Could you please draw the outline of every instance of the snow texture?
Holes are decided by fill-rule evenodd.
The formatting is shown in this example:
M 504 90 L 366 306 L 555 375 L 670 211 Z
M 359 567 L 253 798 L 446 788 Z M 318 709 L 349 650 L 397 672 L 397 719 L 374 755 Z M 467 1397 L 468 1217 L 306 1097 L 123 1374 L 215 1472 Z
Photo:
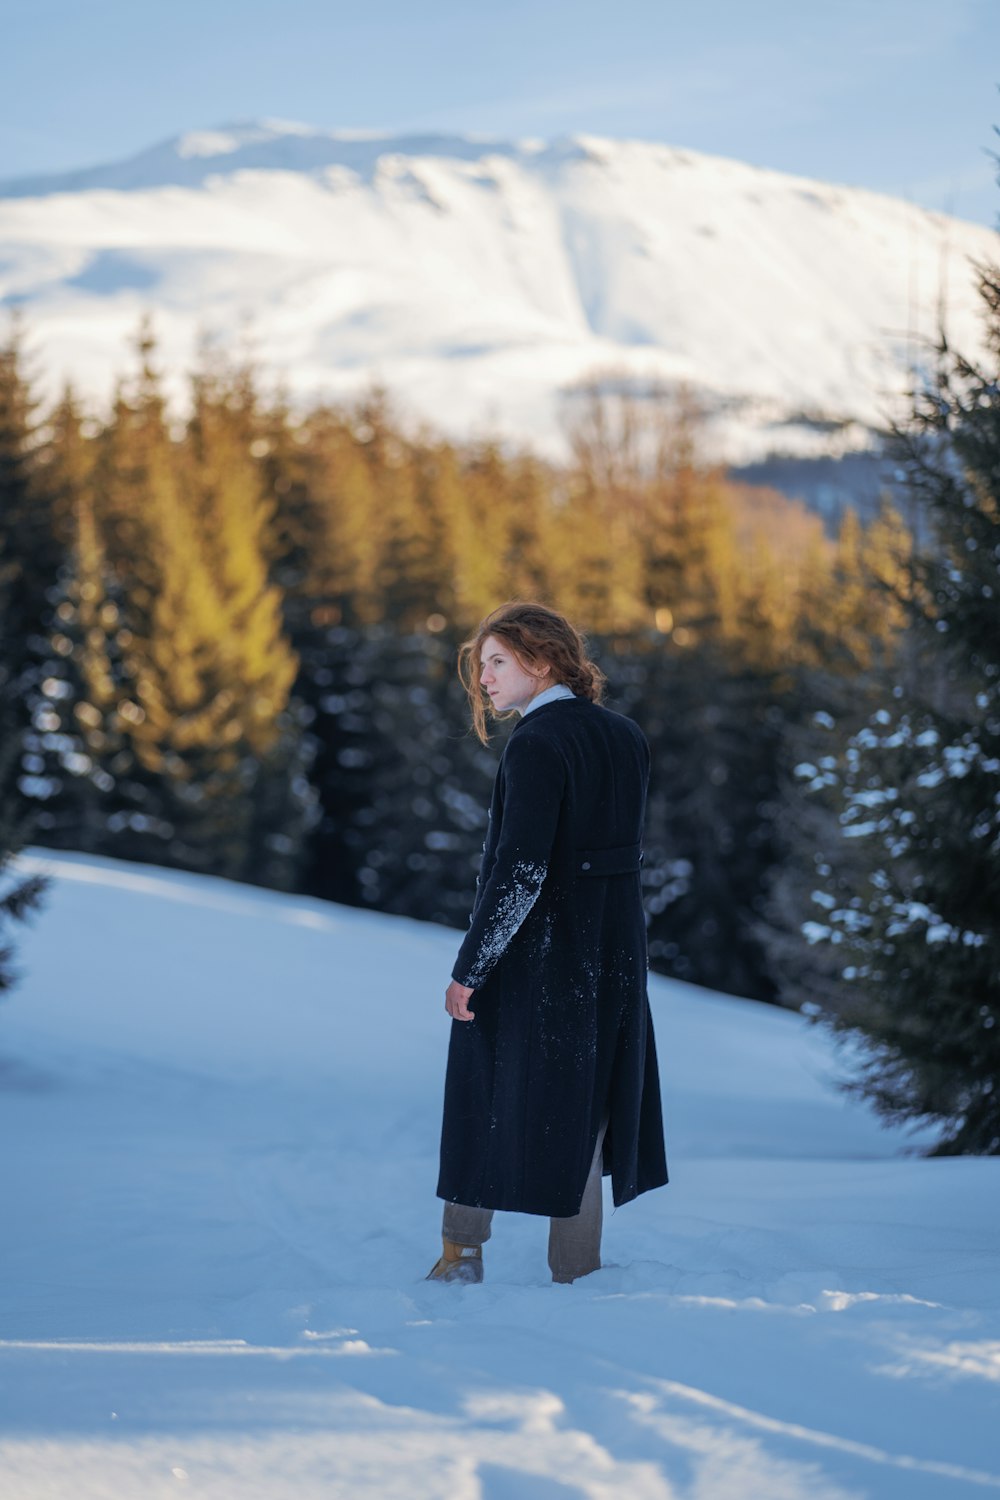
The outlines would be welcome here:
M 0 184 L 0 301 L 24 306 L 41 365 L 56 390 L 68 375 L 81 390 L 107 399 L 142 311 L 152 308 L 177 398 L 200 333 L 214 332 L 238 347 L 250 317 L 254 345 L 295 396 L 347 397 L 377 379 L 397 394 L 406 412 L 466 434 L 490 430 L 562 454 L 565 393 L 596 371 L 618 380 L 691 385 L 711 414 L 714 450 L 733 463 L 777 453 L 813 456 L 857 451 L 899 411 L 943 315 L 952 346 L 974 355 L 982 344 L 972 264 L 998 260 L 997 233 L 864 190 L 818 182 L 664 145 L 581 136 L 550 142 L 344 133 L 266 119 L 187 133 L 125 161 L 70 174 Z
M 442 998 L 459 935 L 441 928 L 151 868 L 38 851 L 20 863 L 56 872 L 48 903 L 20 947 L 25 980 L 0 1010 L 0 1203 L 0 1492 L 6 1500 L 286 1500 L 382 1497 L 452 1500 L 956 1500 L 1000 1491 L 996 1409 L 1000 1372 L 1000 1159 L 918 1159 L 830 1085 L 836 1066 L 824 1036 L 793 1015 L 652 978 L 673 1184 L 606 1217 L 604 1269 L 569 1287 L 548 1283 L 545 1220 L 498 1214 L 481 1287 L 442 1287 L 422 1280 L 437 1254 L 441 1206 L 433 1197 L 447 1031 Z
M 516 860 L 512 865 L 509 880 L 499 885 L 496 892 L 493 922 L 484 932 L 478 951 L 476 967 L 465 981 L 469 987 L 478 988 L 507 948 L 526 918 L 541 892 L 548 870 L 547 862 Z

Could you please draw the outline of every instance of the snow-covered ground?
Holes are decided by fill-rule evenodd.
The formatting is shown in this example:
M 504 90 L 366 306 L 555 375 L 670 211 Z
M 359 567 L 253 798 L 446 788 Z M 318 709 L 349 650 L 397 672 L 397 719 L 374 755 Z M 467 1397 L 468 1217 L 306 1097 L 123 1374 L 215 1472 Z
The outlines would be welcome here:
M 920 1160 L 829 1086 L 835 1063 L 825 1039 L 794 1016 L 654 978 L 651 987 L 663 1077 L 672 1185 L 606 1216 L 605 1269 L 568 1288 L 548 1284 L 544 1220 L 498 1215 L 482 1287 L 441 1287 L 421 1279 L 438 1252 L 439 1206 L 433 1195 L 447 1025 L 442 998 L 458 935 L 442 929 L 214 881 L 83 857 L 32 855 L 56 873 L 47 905 L 19 949 L 26 978 L 0 1012 L 0 1490 L 3 1500 L 152 1500 L 185 1494 L 216 1500 L 406 1497 L 410 1500 L 842 1500 L 843 1496 L 952 1500 L 1000 1488 L 1000 1160 Z
M 711 415 L 714 450 L 733 464 L 770 454 L 829 455 L 861 448 L 894 415 L 942 315 L 954 347 L 975 352 L 982 334 L 970 262 L 1000 259 L 998 234 L 883 195 L 801 178 L 666 145 L 583 136 L 552 142 L 365 135 L 265 121 L 179 135 L 129 160 L 66 175 L 0 184 L 0 304 L 23 305 L 42 373 L 55 385 L 70 375 L 87 395 L 107 399 L 143 310 L 152 308 L 176 396 L 199 334 L 208 329 L 237 346 L 249 320 L 260 359 L 300 397 L 345 397 L 377 379 L 394 391 L 403 410 L 463 437 L 485 430 L 561 452 L 567 391 L 591 375 L 693 386 Z

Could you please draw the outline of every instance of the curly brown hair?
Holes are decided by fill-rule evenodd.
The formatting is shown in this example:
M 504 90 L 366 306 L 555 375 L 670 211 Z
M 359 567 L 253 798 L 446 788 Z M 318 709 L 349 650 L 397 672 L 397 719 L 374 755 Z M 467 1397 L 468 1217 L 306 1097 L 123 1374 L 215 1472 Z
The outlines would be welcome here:
M 595 702 L 601 702 L 606 681 L 604 674 L 587 656 L 585 638 L 565 616 L 541 603 L 514 600 L 500 606 L 488 615 L 459 649 L 458 672 L 468 695 L 474 732 L 483 744 L 488 744 L 487 709 L 492 719 L 507 719 L 517 715 L 518 710 L 497 711 L 479 683 L 481 647 L 490 634 L 502 640 L 525 671 L 544 663 L 551 667 L 553 682 L 563 683 L 575 694 Z

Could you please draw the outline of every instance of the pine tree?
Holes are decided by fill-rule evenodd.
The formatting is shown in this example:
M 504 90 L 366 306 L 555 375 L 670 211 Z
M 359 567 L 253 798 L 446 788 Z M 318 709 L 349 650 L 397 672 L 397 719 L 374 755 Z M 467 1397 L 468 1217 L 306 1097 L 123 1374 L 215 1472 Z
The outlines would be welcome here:
M 822 623 L 824 638 L 823 660 L 831 663 L 838 658 L 856 670 L 869 671 L 902 629 L 908 595 L 911 539 L 899 513 L 884 497 L 874 518 L 864 526 L 853 507 L 846 508 L 839 528 L 831 587 L 825 590 Z
M 509 465 L 499 444 L 494 441 L 482 441 L 470 446 L 462 455 L 460 501 L 452 510 L 455 608 L 458 619 L 468 626 L 482 618 L 499 601 L 517 593 L 512 565 L 517 521 L 511 495 Z
M 1000 1153 L 1000 531 L 1000 274 L 984 270 L 980 286 L 988 321 L 990 368 L 977 367 L 942 345 L 936 385 L 916 399 L 913 423 L 896 436 L 911 492 L 929 525 L 931 543 L 914 557 L 907 646 L 882 705 L 839 747 L 834 725 L 827 764 L 801 768 L 820 793 L 837 799 L 844 852 L 834 846 L 814 896 L 815 915 L 806 936 L 836 952 L 841 989 L 824 1013 L 830 1025 L 861 1040 L 866 1060 L 852 1085 L 892 1121 L 934 1121 L 941 1127 L 940 1152 Z
M 448 544 L 445 516 L 437 490 L 437 463 L 427 444 L 405 439 L 383 392 L 375 391 L 357 410 L 354 431 L 356 437 L 363 437 L 362 452 L 369 471 L 381 533 L 376 577 L 381 618 L 405 633 L 421 626 L 429 616 L 440 611 L 442 604 L 450 610 L 450 596 L 454 567 Z
M 287 442 L 287 419 L 261 400 L 257 368 L 248 356 L 235 368 L 210 355 L 195 378 L 196 397 L 189 430 L 201 476 L 194 489 L 209 501 L 204 515 L 217 511 L 223 519 L 208 527 L 218 538 L 212 571 L 223 585 L 240 654 L 228 653 L 234 672 L 243 684 L 254 775 L 245 877 L 274 888 L 289 889 L 298 881 L 304 835 L 315 816 L 315 795 L 306 778 L 314 745 L 304 730 L 313 712 L 301 693 L 301 659 L 291 640 L 289 603 L 279 577 L 282 543 L 279 519 L 279 487 L 289 472 L 300 481 L 295 490 L 300 503 L 305 499 L 304 469 L 291 463 Z M 284 435 L 284 467 L 276 470 L 261 462 Z
M 774 856 L 773 830 L 778 748 L 784 725 L 781 698 L 772 676 L 742 665 L 723 644 L 701 641 L 689 647 L 648 635 L 602 642 L 599 659 L 609 679 L 609 704 L 637 719 L 653 749 L 644 846 L 643 882 L 651 967 L 658 971 L 733 994 L 768 1000 L 774 999 L 774 986 L 754 924 L 766 872 Z
M 144 319 L 134 342 L 140 368 L 134 378 L 116 389 L 111 417 L 98 438 L 94 461 L 95 508 L 102 545 L 128 606 L 128 625 L 139 641 L 148 634 L 153 603 L 160 586 L 159 548 L 163 516 L 171 513 L 176 486 L 177 446 L 172 438 L 164 393 L 156 363 L 156 343 L 150 320 Z
M 9 866 L 31 832 L 23 790 L 23 744 L 27 718 L 26 695 L 35 676 L 33 647 L 39 643 L 46 615 L 45 568 L 54 562 L 53 538 L 42 495 L 36 483 L 33 417 L 35 406 L 24 372 L 19 334 L 17 329 L 0 352 L 0 927 L 0 993 L 10 989 L 16 978 L 10 928 L 40 904 L 46 883 L 39 876 L 13 876 Z
M 729 619 L 726 609 L 735 603 L 735 547 L 731 509 L 719 474 L 700 461 L 697 446 L 698 412 L 689 394 L 681 390 L 674 404 L 657 414 L 655 456 L 645 517 L 647 593 L 652 610 L 668 608 L 683 643 L 725 632 Z
M 377 478 L 363 452 L 374 430 L 344 412 L 321 406 L 306 415 L 300 432 L 307 455 L 310 493 L 315 507 L 310 527 L 314 538 L 309 590 L 323 605 L 330 624 L 337 622 L 350 626 L 377 622 L 382 613 L 381 586 L 382 559 L 386 545 L 387 521 L 378 499 Z
M 47 884 L 43 876 L 12 873 L 12 858 L 21 851 L 30 828 L 25 815 L 23 798 L 18 794 L 16 785 L 19 771 L 19 725 L 20 713 L 13 682 L 0 661 L 0 995 L 10 990 L 17 978 L 10 928 L 40 906 Z M 0 594 L 0 628 L 5 622 L 4 602 Z
M 22 710 L 18 698 L 16 680 L 0 658 L 0 994 L 7 992 L 15 982 L 14 951 L 10 930 L 13 924 L 22 920 L 40 905 L 47 883 L 41 876 L 12 874 L 11 867 L 12 858 L 20 852 L 31 829 L 25 810 L 25 802 L 18 786 L 21 770 L 21 746 Z M 0 628 L 6 637 L 7 610 L 4 592 L 0 589 Z
M 51 606 L 49 596 L 63 553 L 55 521 L 52 495 L 45 482 L 40 459 L 43 446 L 39 408 L 26 368 L 21 330 L 16 324 L 0 351 L 0 585 L 5 603 L 5 630 L 0 648 L 14 699 L 15 718 L 23 731 L 30 716 L 29 699 L 43 674 Z
M 603 634 L 644 628 L 650 622 L 650 608 L 667 601 L 647 597 L 648 554 L 655 546 L 649 533 L 650 499 L 660 478 L 662 401 L 627 388 L 610 394 L 599 379 L 582 386 L 567 431 L 572 460 L 562 512 L 561 543 L 552 557 L 559 604 L 590 629 Z
M 37 837 L 48 845 L 96 851 L 103 848 L 109 795 L 115 781 L 107 767 L 123 743 L 114 726 L 118 694 L 111 665 L 119 613 L 108 593 L 109 579 L 94 517 L 93 442 L 84 437 L 84 419 L 74 393 L 68 388 L 48 420 L 42 470 L 58 522 L 59 542 L 66 549 L 63 562 L 47 593 L 51 607 L 44 676 L 27 694 L 32 723 L 26 738 L 29 786 L 39 799 L 35 820 Z
M 61 611 L 66 617 L 65 635 L 82 678 L 81 721 L 90 731 L 89 753 L 103 751 L 95 781 L 107 795 L 106 820 L 91 834 L 115 856 L 157 863 L 185 863 L 180 848 L 175 845 L 173 794 L 168 778 L 140 750 L 145 709 L 140 700 L 140 681 L 147 681 L 150 644 L 155 634 L 154 611 L 164 589 L 172 551 L 172 524 L 178 502 L 179 456 L 156 363 L 156 343 L 150 320 L 143 319 L 133 344 L 139 365 L 135 375 L 117 385 L 110 416 L 93 441 L 89 505 L 85 498 L 76 515 L 76 545 Z
M 146 635 L 135 649 L 135 714 L 129 732 L 142 767 L 157 777 L 168 798 L 169 841 L 165 857 L 191 868 L 246 878 L 265 878 L 265 860 L 281 868 L 296 851 L 279 842 L 291 832 L 269 829 L 260 848 L 255 811 L 269 773 L 295 780 L 294 753 L 285 741 L 296 734 L 286 715 L 297 664 L 283 631 L 280 593 L 266 578 L 271 514 L 250 449 L 251 415 L 241 404 L 238 390 L 216 371 L 206 367 L 196 376 L 192 416 L 183 455 L 161 473 L 152 498 L 159 577 Z M 267 822 L 275 815 L 267 797 Z

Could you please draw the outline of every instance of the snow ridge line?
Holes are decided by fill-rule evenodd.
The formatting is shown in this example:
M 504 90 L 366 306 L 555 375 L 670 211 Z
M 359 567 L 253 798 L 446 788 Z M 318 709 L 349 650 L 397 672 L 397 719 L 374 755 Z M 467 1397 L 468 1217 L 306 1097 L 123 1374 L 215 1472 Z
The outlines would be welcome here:
M 906 1470 L 938 1475 L 990 1488 L 1000 1489 L 1000 1476 L 937 1460 L 921 1459 L 905 1454 L 895 1454 L 868 1444 L 769 1416 L 726 1400 L 709 1392 L 671 1380 L 651 1380 L 650 1384 L 664 1394 L 713 1411 L 758 1430 L 796 1439 L 820 1447 L 831 1449 L 876 1463 Z M 639 1421 L 656 1428 L 662 1414 L 656 1410 L 655 1397 L 618 1390 L 613 1393 L 632 1407 Z

